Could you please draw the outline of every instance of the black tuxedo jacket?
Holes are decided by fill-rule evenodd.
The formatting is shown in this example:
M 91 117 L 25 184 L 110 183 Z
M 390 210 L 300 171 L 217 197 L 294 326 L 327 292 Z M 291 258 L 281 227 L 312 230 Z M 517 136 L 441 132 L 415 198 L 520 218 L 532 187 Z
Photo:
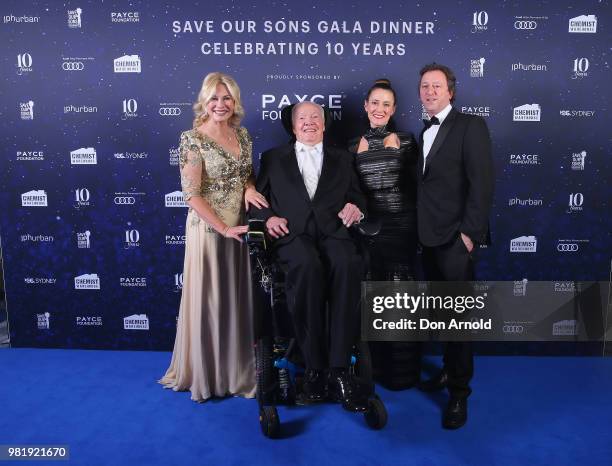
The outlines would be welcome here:
M 459 233 L 464 233 L 475 243 L 487 243 L 489 235 L 488 227 L 494 187 L 494 173 L 489 132 L 483 117 L 460 113 L 453 108 L 444 120 L 437 134 L 426 160 L 425 169 L 423 173 L 423 129 L 419 138 L 420 151 L 417 176 L 418 182 L 417 212 L 419 239 L 423 245 L 431 247 L 443 245 L 456 238 Z
M 310 199 L 298 166 L 294 145 L 287 145 L 275 148 L 263 153 L 260 162 L 260 169 L 256 184 L 257 191 L 264 195 L 270 204 L 270 208 L 251 208 L 251 216 L 265 221 L 272 216 L 285 217 L 288 221 L 289 235 L 277 240 L 274 244 L 284 244 L 303 233 L 309 217 L 312 213 L 319 231 L 325 235 L 340 239 L 351 239 L 348 230 L 337 215 L 347 202 L 354 203 L 365 215 L 366 203 L 365 198 L 361 190 L 351 154 L 343 150 L 328 147 L 324 145 L 322 170 L 314 197 Z

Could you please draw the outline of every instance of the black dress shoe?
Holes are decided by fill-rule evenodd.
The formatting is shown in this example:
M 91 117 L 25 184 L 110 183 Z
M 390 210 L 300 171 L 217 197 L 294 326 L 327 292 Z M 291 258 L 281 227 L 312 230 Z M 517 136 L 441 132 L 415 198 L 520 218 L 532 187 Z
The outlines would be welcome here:
M 346 369 L 331 369 L 328 380 L 328 391 L 330 400 L 341 403 L 343 408 L 352 412 L 365 412 L 368 408 L 368 392 L 367 387 L 360 385 Z
M 448 386 L 448 374 L 443 368 L 438 374 L 429 380 L 420 382 L 418 386 L 419 390 L 426 392 L 433 392 L 441 390 Z
M 304 376 L 303 389 L 303 400 L 309 402 L 314 402 L 323 401 L 326 396 L 325 374 L 322 370 L 310 369 L 306 369 Z
M 445 429 L 457 429 L 463 426 L 467 421 L 467 398 L 451 398 L 443 415 L 443 419 L 442 424 Z

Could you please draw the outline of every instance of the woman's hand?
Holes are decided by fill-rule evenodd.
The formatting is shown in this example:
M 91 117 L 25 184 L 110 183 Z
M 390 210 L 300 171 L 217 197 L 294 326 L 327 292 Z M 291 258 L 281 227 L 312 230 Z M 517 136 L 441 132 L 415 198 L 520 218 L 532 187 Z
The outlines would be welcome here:
M 390 134 L 384 138 L 383 143 L 384 147 L 392 147 L 398 149 L 399 149 L 400 145 L 400 142 L 398 137 L 396 133 L 392 133 Z
M 248 231 L 248 226 L 244 225 L 237 225 L 239 226 L 227 227 L 223 233 L 222 233 L 225 238 L 229 238 L 234 239 L 240 242 L 244 242 L 243 241 L 240 235 L 246 234 Z
M 246 211 L 249 211 L 249 206 L 252 205 L 260 209 L 263 207 L 270 207 L 264 196 L 258 192 L 256 190 L 253 186 L 248 186 L 246 189 L 244 194 L 245 206 Z

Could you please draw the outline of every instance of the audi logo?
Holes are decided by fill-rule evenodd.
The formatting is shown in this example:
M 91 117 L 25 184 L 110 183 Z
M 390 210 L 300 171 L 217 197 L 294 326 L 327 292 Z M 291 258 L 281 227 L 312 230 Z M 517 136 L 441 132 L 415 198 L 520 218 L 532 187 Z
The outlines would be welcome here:
M 515 29 L 520 30 L 533 30 L 537 28 L 537 22 L 535 21 L 515 21 L 514 26 Z
M 575 243 L 561 243 L 563 244 L 558 244 L 557 249 L 558 251 L 563 252 L 574 252 L 578 251 L 579 247 L 579 245 Z
M 117 205 L 131 205 L 135 204 L 135 198 L 131 196 L 116 196 L 114 199 L 114 203 Z
M 524 333 L 524 327 L 521 325 L 504 325 L 502 329 L 504 333 L 509 334 L 520 334 Z
M 62 65 L 62 69 L 66 71 L 80 71 L 84 69 L 84 64 L 81 62 L 63 62 Z
M 181 114 L 181 109 L 178 107 L 161 107 L 159 110 L 159 115 L 164 116 L 177 116 Z

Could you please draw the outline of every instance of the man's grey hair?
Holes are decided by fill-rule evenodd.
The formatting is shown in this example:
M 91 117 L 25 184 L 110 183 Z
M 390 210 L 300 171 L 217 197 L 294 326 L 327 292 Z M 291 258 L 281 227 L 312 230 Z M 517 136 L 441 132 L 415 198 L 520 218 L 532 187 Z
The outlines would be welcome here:
M 299 107 L 305 104 L 310 104 L 315 106 L 319 109 L 321 116 L 323 122 L 325 122 L 325 115 L 324 110 L 322 106 L 314 102 L 308 101 L 304 101 L 298 103 L 293 106 L 291 113 L 291 117 L 292 125 L 294 124 L 295 120 L 295 116 Z

